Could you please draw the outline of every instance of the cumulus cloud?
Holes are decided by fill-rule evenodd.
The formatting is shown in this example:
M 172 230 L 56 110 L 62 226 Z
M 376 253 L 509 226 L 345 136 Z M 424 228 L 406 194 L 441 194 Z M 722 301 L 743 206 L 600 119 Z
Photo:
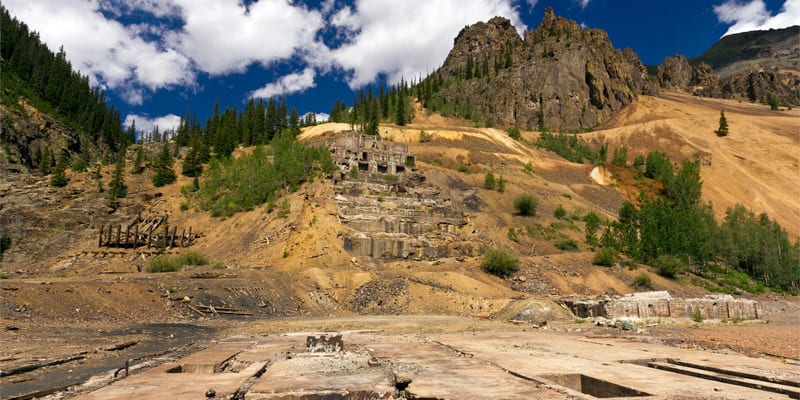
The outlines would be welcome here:
M 330 119 L 330 115 L 326 113 L 317 113 L 309 112 L 300 117 L 303 119 L 307 118 L 311 115 L 314 115 L 315 121 L 318 123 L 322 123 L 326 122 Z
M 159 117 L 153 118 L 147 116 L 132 114 L 128 114 L 123 123 L 126 129 L 135 123 L 137 132 L 151 132 L 157 126 L 160 132 L 176 130 L 180 125 L 181 117 L 174 114 L 170 114 Z
M 169 34 L 167 42 L 182 50 L 182 52 L 194 60 L 199 69 L 212 75 L 221 75 L 236 72 L 242 72 L 251 64 L 257 62 L 265 66 L 274 61 L 290 58 L 297 50 L 313 42 L 317 31 L 323 27 L 324 22 L 320 12 L 293 5 L 287 0 L 262 0 L 252 4 L 247 8 L 237 1 L 193 0 L 173 0 L 182 7 L 185 24 L 180 32 L 173 32 Z
M 465 25 L 487 20 L 495 16 L 508 17 L 520 32 L 526 29 L 512 0 L 477 0 L 465 2 L 461 0 L 441 0 L 437 1 L 421 0 L 356 0 L 354 8 L 344 7 L 332 16 L 330 24 L 353 34 L 346 43 L 330 52 L 331 64 L 351 73 L 347 81 L 351 88 L 357 88 L 374 81 L 379 74 L 385 74 L 392 83 L 399 82 L 402 77 L 408 79 L 429 73 L 443 62 L 452 45 L 452 40 Z
M 521 33 L 525 28 L 515 7 L 519 0 L 402 0 L 355 0 L 351 6 L 336 0 L 325 0 L 314 10 L 294 0 L 263 0 L 248 3 L 230 0 L 2 0 L 8 10 L 38 32 L 52 50 L 63 46 L 73 66 L 90 77 L 92 84 L 115 91 L 130 104 L 141 105 L 153 91 L 178 87 L 197 87 L 198 74 L 205 73 L 214 76 L 242 73 L 255 64 L 268 68 L 286 60 L 300 63 L 301 68 L 251 93 L 254 97 L 266 97 L 302 91 L 315 85 L 315 76 L 340 71 L 351 87 L 356 88 L 375 81 L 378 76 L 386 76 L 391 83 L 427 74 L 440 65 L 450 49 L 452 40 L 464 26 L 498 16 L 508 17 Z M 332 31 L 335 43 L 327 44 L 319 38 Z M 535 6 L 536 0 L 526 0 L 528 5 Z
M 65 0 L 45 0 L 39 1 L 17 0 L 5 0 L 4 4 L 11 13 L 25 22 L 34 30 L 38 31 L 42 40 L 53 50 L 63 46 L 74 68 L 89 76 L 91 83 L 106 89 L 118 89 L 130 104 L 142 104 L 142 87 L 152 90 L 193 84 L 195 77 L 188 58 L 174 49 L 155 43 L 146 41 L 136 34 L 134 28 L 129 28 L 114 20 L 108 19 L 102 14 L 99 1 Z
M 582 8 L 585 9 L 588 5 L 590 2 L 590 0 L 580 0 L 578 1 Z
M 800 20 L 800 0 L 786 0 L 778 13 L 774 15 L 767 9 L 763 0 L 754 0 L 747 2 L 741 2 L 738 0 L 728 0 L 723 3 L 713 7 L 715 13 L 719 21 L 728 24 L 732 24 L 723 36 L 738 33 L 759 30 L 777 29 L 797 25 Z
M 307 89 L 315 86 L 314 78 L 316 74 L 313 68 L 306 68 L 304 71 L 283 76 L 275 82 L 269 83 L 263 87 L 250 93 L 249 98 L 267 98 L 305 91 Z

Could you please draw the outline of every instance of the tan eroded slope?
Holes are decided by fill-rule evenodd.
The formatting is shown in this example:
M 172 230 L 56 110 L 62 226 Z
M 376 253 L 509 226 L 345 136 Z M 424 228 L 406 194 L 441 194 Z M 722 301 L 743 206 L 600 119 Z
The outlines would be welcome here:
M 628 147 L 628 161 L 632 161 L 635 156 L 657 150 L 666 152 L 674 162 L 699 155 L 702 161 L 703 200 L 712 202 L 718 219 L 723 218 L 726 209 L 740 203 L 757 213 L 765 212 L 784 226 L 792 239 L 800 235 L 800 137 L 800 110 L 772 111 L 766 106 L 727 100 L 700 98 L 682 94 L 666 92 L 659 97 L 640 96 L 640 100 L 625 109 L 602 129 L 584 136 L 588 140 L 598 143 L 604 140 L 609 143 L 609 154 L 620 145 Z M 731 131 L 728 137 L 717 137 L 714 132 L 719 127 L 720 110 L 724 110 Z

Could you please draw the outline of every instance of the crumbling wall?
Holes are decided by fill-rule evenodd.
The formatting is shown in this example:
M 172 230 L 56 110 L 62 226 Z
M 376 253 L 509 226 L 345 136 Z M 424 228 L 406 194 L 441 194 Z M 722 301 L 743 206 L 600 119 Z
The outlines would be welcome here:
M 748 299 L 735 298 L 729 295 L 710 295 L 700 298 L 672 298 L 668 292 L 664 291 L 654 292 L 636 293 L 614 298 L 609 298 L 589 300 L 566 300 L 566 304 L 575 315 L 581 318 L 602 317 L 611 319 L 618 318 L 692 318 L 698 314 L 704 319 L 759 319 L 763 313 L 758 302 Z
M 330 149 L 333 159 L 342 169 L 334 181 L 335 200 L 338 207 L 337 217 L 350 230 L 343 235 L 344 248 L 356 256 L 390 259 L 395 258 L 420 260 L 475 255 L 478 251 L 475 244 L 462 238 L 460 230 L 467 223 L 463 213 L 455 209 L 450 199 L 442 198 L 437 187 L 425 183 L 425 177 L 419 173 L 405 174 L 401 177 L 391 175 L 399 171 L 399 164 L 408 165 L 413 163 L 414 155 L 408 152 L 407 145 L 385 141 L 376 136 L 368 136 L 351 133 L 327 140 L 325 144 Z M 368 173 L 349 174 L 350 167 Z

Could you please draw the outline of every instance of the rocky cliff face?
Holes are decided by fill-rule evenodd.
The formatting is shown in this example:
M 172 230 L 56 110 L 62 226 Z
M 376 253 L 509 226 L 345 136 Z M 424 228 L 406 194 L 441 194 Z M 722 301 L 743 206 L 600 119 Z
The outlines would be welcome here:
M 20 97 L 14 106 L 0 105 L 0 142 L 3 146 L 0 150 L 0 168 L 10 171 L 19 171 L 38 168 L 42 160 L 43 154 L 50 154 L 52 164 L 60 157 L 72 158 L 81 151 L 95 153 L 96 147 L 89 138 L 76 133 L 71 127 L 42 112 Z
M 613 47 L 605 31 L 594 29 L 583 29 L 576 22 L 555 16 L 552 9 L 547 9 L 539 28 L 526 32 L 522 39 L 508 20 L 499 17 L 464 28 L 454 41 L 454 46 L 444 64 L 437 73 L 440 80 L 447 83 L 435 95 L 444 103 L 456 105 L 452 113 L 483 123 L 528 128 L 546 128 L 565 131 L 585 129 L 599 125 L 636 98 L 637 94 L 652 92 L 654 86 L 638 56 L 630 49 L 623 51 Z

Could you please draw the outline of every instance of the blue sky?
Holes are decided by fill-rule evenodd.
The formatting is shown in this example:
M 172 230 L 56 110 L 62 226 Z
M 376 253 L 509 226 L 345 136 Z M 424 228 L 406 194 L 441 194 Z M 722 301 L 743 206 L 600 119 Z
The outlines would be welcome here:
M 725 34 L 794 25 L 800 21 L 800 0 L 676 0 L 670 1 L 610 0 L 257 0 L 2 0 L 10 13 L 30 25 L 54 51 L 63 46 L 72 64 L 106 92 L 127 123 L 135 119 L 138 128 L 150 129 L 157 124 L 162 130 L 174 127 L 187 109 L 204 121 L 218 99 L 222 107 L 243 106 L 250 97 L 286 96 L 287 102 L 302 114 L 308 112 L 327 113 L 336 99 L 352 102 L 353 91 L 369 84 L 380 85 L 425 75 L 442 64 L 460 28 L 499 15 L 509 18 L 521 33 L 538 26 L 546 7 L 552 7 L 557 15 L 575 20 L 586 27 L 606 30 L 616 48 L 632 47 L 645 64 L 659 64 L 665 57 L 678 53 L 691 57 L 700 54 Z

